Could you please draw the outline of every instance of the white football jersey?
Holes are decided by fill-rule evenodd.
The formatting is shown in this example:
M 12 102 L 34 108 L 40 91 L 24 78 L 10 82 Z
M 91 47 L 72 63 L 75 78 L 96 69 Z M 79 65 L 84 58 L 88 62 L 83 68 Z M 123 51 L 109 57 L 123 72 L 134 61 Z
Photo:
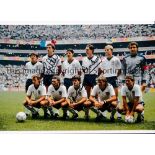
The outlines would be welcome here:
M 44 56 L 42 60 L 44 73 L 46 75 L 53 75 L 58 74 L 58 66 L 61 66 L 61 59 L 58 55 L 54 54 L 52 57 L 48 57 L 48 55 Z
M 88 57 L 84 57 L 82 61 L 82 67 L 85 71 L 85 74 L 94 74 L 98 75 L 98 70 L 100 67 L 101 59 L 98 57 L 94 55 L 91 59 L 88 59 Z
M 91 95 L 92 96 L 96 97 L 96 95 L 99 102 L 100 102 L 110 98 L 110 97 L 115 96 L 115 92 L 113 86 L 109 84 L 108 85 L 104 90 L 101 90 L 98 85 L 95 85 L 92 90 Z
M 40 62 L 35 63 L 34 66 L 31 62 L 27 62 L 25 66 L 26 73 L 27 75 L 27 79 L 32 79 L 32 76 L 38 74 L 36 75 L 41 75 L 39 74 L 43 73 L 43 64 Z
M 126 96 L 129 102 L 133 103 L 133 101 L 135 97 L 139 97 L 139 102 L 142 102 L 143 101 L 141 87 L 139 85 L 135 84 L 134 85 L 132 89 L 133 90 L 129 90 L 127 86 L 126 85 L 121 88 L 121 96 Z
M 46 87 L 42 85 L 39 86 L 37 90 L 34 86 L 34 84 L 33 84 L 28 87 L 27 96 L 31 96 L 34 97 L 35 100 L 39 99 L 41 96 L 46 96 Z
M 52 83 L 48 88 L 48 90 L 47 95 L 50 96 L 55 100 L 56 100 L 56 101 L 61 99 L 62 97 L 67 98 L 67 94 L 66 87 L 64 85 L 60 85 L 60 86 L 57 90 L 53 87 Z
M 81 97 L 86 97 L 87 99 L 87 93 L 84 87 L 80 86 L 81 87 L 77 90 L 75 89 L 73 85 L 69 87 L 68 92 L 68 98 L 69 98 L 75 102 L 77 102 L 81 100 L 83 98 Z
M 68 61 L 69 60 L 65 60 L 62 65 L 62 70 L 64 73 L 64 78 L 72 78 L 73 76 L 78 74 L 79 73 L 77 72 L 82 70 L 82 68 L 78 60 L 74 59 L 70 64 Z
M 117 76 L 118 70 L 121 69 L 121 63 L 119 59 L 120 58 L 118 58 L 115 56 L 114 56 L 109 60 L 105 57 L 102 61 L 101 65 L 100 66 L 101 70 L 104 71 L 104 76 L 107 77 Z

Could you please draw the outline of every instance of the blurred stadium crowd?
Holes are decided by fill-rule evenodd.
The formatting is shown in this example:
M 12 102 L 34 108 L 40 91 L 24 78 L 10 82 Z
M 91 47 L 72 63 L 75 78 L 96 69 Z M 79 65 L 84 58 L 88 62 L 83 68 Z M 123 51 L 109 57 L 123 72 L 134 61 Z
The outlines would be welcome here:
M 137 25 L 133 24 L 129 25 L 127 24 L 123 25 L 121 24 L 119 25 L 51 25 L 4 25 L 0 25 L 0 39 L 2 39 L 6 38 L 20 40 L 18 39 L 25 40 L 42 40 L 40 39 L 48 40 L 53 39 L 60 40 L 81 39 L 105 39 L 111 38 L 132 37 L 137 37 L 146 36 L 150 37 L 155 35 L 155 24 L 146 24 L 148 25 L 143 24 L 139 24 Z
M 26 74 L 23 74 L 23 71 L 25 66 L 23 65 L 19 66 L 15 65 L 7 65 L 5 66 L 0 64 L 0 90 L 10 90 L 16 88 L 20 89 L 21 88 L 22 90 L 25 85 L 26 78 Z

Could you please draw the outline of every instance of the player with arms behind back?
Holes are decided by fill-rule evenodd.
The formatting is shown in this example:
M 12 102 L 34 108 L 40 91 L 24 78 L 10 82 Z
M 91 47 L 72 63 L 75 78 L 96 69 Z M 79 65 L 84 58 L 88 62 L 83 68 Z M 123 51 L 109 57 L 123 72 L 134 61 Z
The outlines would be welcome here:
M 41 75 L 42 71 L 43 71 L 43 67 L 42 63 L 38 61 L 38 57 L 39 57 L 38 53 L 34 52 L 30 54 L 30 61 L 26 63 L 25 68 L 27 76 L 27 79 L 25 87 L 25 91 L 27 92 L 28 88 L 32 83 L 32 76 L 38 74 L 36 75 Z
M 117 97 L 117 101 L 119 104 L 118 93 L 118 81 L 117 77 L 121 74 L 121 63 L 119 58 L 113 55 L 113 50 L 114 50 L 112 45 L 106 45 L 104 49 L 105 53 L 105 58 L 102 62 L 100 66 L 101 70 L 106 78 L 108 83 L 112 85 L 115 91 L 116 97 Z M 121 119 L 121 116 L 118 112 L 117 114 L 117 118 L 120 119 Z M 104 116 L 106 116 L 106 114 L 104 111 Z
M 96 86 L 96 79 L 100 73 L 100 67 L 101 59 L 98 57 L 94 55 L 94 46 L 90 44 L 89 43 L 86 47 L 86 54 L 87 56 L 83 58 L 82 63 L 82 68 L 84 73 L 84 77 L 83 84 L 87 92 L 88 97 L 90 96 L 91 90 L 92 89 L 95 84 Z
M 43 57 L 42 61 L 43 65 L 43 72 L 42 77 L 43 75 L 43 83 L 46 87 L 46 91 L 48 88 L 50 84 L 51 86 L 51 81 L 53 76 L 56 75 L 60 75 L 61 71 L 61 60 L 59 56 L 55 54 L 55 45 L 54 45 L 50 43 L 51 44 L 47 44 L 47 49 L 48 53 L 47 55 Z
M 146 87 L 147 73 L 147 65 L 145 57 L 139 54 L 138 53 L 138 43 L 134 42 L 130 42 L 132 43 L 129 43 L 128 47 L 130 51 L 130 54 L 124 57 L 122 63 L 123 71 L 125 76 L 129 74 L 134 76 L 135 83 L 141 85 L 142 92 L 143 91 L 144 91 Z
M 134 116 L 134 113 L 137 112 L 138 114 L 136 122 L 140 122 L 144 121 L 143 111 L 144 109 L 144 103 L 142 97 L 142 92 L 140 87 L 137 83 L 136 85 L 134 79 L 132 75 L 127 75 L 125 79 L 125 81 L 126 85 L 121 88 L 121 94 L 123 102 L 123 106 L 119 106 L 118 109 L 119 112 L 121 113 L 125 113 L 125 119 L 128 118 L 132 118 L 133 120 Z
M 67 91 L 68 89 L 72 84 L 72 77 L 75 75 L 81 75 L 81 72 L 82 68 L 78 60 L 77 60 L 72 56 L 74 55 L 74 51 L 72 49 L 68 49 L 66 52 L 67 58 L 68 59 L 64 61 L 62 65 L 62 73 L 64 77 L 64 86 L 65 84 Z

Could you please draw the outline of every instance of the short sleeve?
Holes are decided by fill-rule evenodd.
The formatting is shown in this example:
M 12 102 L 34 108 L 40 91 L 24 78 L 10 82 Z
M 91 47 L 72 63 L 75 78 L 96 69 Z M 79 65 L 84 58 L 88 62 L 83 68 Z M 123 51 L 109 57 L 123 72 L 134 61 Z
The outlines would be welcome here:
M 124 85 L 121 89 L 121 96 L 126 96 L 126 90 Z
M 63 86 L 62 89 L 62 97 L 68 98 L 67 97 L 67 91 L 65 86 Z
M 82 68 L 81 64 L 80 64 L 78 60 L 77 63 L 76 63 L 78 71 L 80 71 Z
M 39 68 L 40 68 L 40 72 L 43 73 L 43 64 L 41 62 Z
M 61 60 L 60 56 L 59 58 L 58 56 L 58 61 L 57 66 L 61 66 L 62 65 Z
M 115 92 L 113 86 L 110 86 L 109 90 L 110 88 L 110 96 L 115 96 Z
M 141 95 L 141 90 L 139 86 L 135 87 L 135 95 L 136 97 L 140 97 Z
M 25 69 L 28 69 L 28 63 L 25 64 Z
M 62 71 L 64 71 L 65 67 L 64 68 L 65 64 L 65 60 L 62 64 Z
M 72 87 L 71 85 L 68 90 L 68 97 L 71 97 L 71 93 Z
M 45 96 L 46 96 L 46 87 L 44 85 L 42 88 L 42 94 L 40 95 Z
M 87 99 L 87 93 L 84 87 L 83 86 L 82 93 L 82 97 L 86 97 Z
M 47 95 L 49 96 L 53 95 L 51 93 L 52 87 L 50 85 L 48 88 Z
M 97 86 L 94 86 L 93 90 L 92 88 L 91 96 L 96 96 L 97 92 Z
M 31 96 L 32 93 L 31 88 L 32 90 L 31 84 L 28 88 L 27 92 L 27 96 Z
M 118 57 L 116 63 L 116 68 L 119 69 L 123 68 L 122 67 L 122 65 Z
M 83 58 L 82 61 L 82 68 L 86 67 L 85 66 L 85 58 Z

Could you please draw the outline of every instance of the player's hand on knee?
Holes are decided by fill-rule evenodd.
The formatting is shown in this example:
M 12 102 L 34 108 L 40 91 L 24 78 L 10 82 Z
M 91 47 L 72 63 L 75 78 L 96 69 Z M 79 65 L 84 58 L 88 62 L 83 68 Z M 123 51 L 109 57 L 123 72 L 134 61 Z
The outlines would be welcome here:
M 87 100 L 87 101 L 84 102 L 84 106 L 86 106 L 86 107 L 92 104 L 91 103 L 91 102 Z
M 106 104 L 108 102 L 105 100 L 104 99 L 103 104 Z
M 51 100 L 49 104 L 51 105 L 49 106 L 53 106 L 55 103 L 55 102 L 53 99 L 52 102 Z
M 132 110 L 130 113 L 130 116 L 134 116 L 134 112 Z
M 32 106 L 32 104 L 31 99 L 29 102 L 28 100 L 28 105 Z
M 62 102 L 61 105 L 62 107 L 67 106 L 67 102 Z
M 102 105 L 102 106 L 108 102 L 105 100 L 99 103 Z
M 74 109 L 76 107 L 75 103 L 71 103 L 73 104 L 70 104 L 70 107 Z
M 98 102 L 93 103 L 95 104 L 95 107 L 100 108 L 102 107 L 102 104 Z
M 53 101 L 53 106 L 57 104 L 55 103 L 57 102 Z
M 129 116 L 130 115 L 130 111 L 128 110 L 127 109 L 125 116 Z
M 74 108 L 73 104 L 70 104 L 69 106 L 70 108 Z
M 27 103 L 29 106 L 31 104 L 31 100 L 28 100 Z
M 104 105 L 100 103 L 98 107 L 98 108 L 102 108 L 103 106 Z
M 31 106 L 37 103 L 35 102 L 37 101 L 32 101 L 31 99 L 30 104 Z

